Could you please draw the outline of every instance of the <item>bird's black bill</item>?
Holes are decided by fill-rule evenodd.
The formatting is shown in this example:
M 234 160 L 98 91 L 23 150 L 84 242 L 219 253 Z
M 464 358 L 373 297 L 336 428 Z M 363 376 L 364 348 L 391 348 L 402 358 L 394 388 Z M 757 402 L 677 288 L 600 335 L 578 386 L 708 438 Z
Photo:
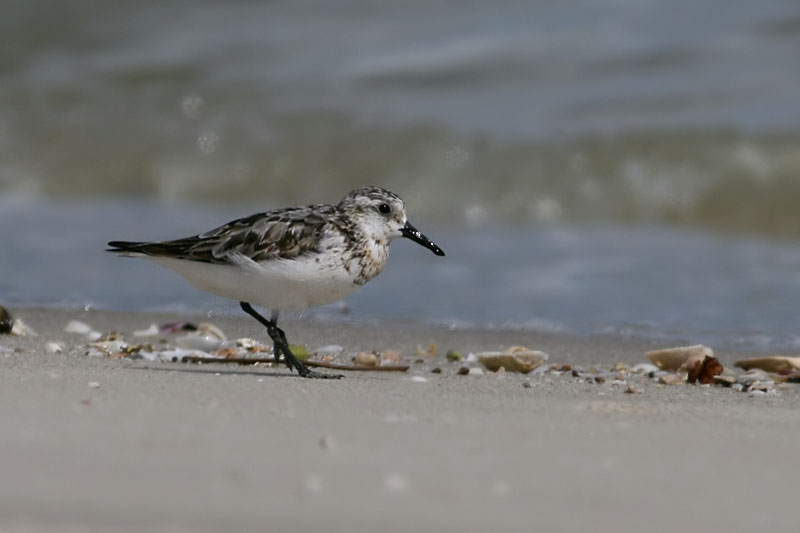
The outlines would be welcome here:
M 442 249 L 435 244 L 427 237 L 408 222 L 407 222 L 401 230 L 403 236 L 431 250 L 435 254 L 439 256 L 444 256 L 445 254 Z

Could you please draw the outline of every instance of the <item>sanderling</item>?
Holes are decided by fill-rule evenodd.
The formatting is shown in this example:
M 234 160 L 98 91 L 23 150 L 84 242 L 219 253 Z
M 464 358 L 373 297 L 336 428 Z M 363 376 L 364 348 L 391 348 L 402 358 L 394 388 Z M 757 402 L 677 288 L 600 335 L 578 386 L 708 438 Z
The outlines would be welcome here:
M 351 192 L 335 205 L 314 205 L 273 210 L 238 219 L 205 233 L 177 240 L 154 242 L 111 241 L 109 251 L 128 256 L 145 257 L 177 272 L 199 289 L 239 301 L 242 309 L 266 327 L 273 342 L 276 359 L 282 354 L 288 367 L 297 370 L 302 377 L 339 378 L 343 376 L 312 372 L 292 354 L 285 333 L 276 324 L 282 310 L 300 310 L 337 301 L 378 275 L 387 263 L 390 240 L 402 236 L 420 244 L 440 256 L 446 255 L 439 247 L 408 222 L 403 200 L 394 193 L 380 187 L 362 187 Z M 271 309 L 270 320 L 253 309 L 251 303 Z

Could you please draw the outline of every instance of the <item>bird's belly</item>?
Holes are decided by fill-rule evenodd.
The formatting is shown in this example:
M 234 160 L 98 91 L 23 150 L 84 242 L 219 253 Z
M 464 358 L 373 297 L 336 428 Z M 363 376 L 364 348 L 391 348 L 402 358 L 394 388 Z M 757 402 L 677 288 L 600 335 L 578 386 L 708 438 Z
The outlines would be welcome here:
M 224 297 L 263 306 L 273 310 L 298 310 L 334 302 L 347 296 L 358 287 L 352 275 L 341 265 L 323 263 L 313 256 L 289 260 L 272 260 L 253 264 L 246 268 L 238 266 L 196 262 L 160 257 L 152 258 L 158 263 L 179 273 L 196 288 Z

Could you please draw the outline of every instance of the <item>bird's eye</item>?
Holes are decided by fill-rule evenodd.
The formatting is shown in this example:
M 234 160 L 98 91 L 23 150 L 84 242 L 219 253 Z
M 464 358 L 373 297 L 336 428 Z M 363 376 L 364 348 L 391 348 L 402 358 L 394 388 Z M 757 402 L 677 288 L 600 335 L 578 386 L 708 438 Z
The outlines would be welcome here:
M 383 214 L 388 214 L 392 211 L 389 205 L 385 203 L 381 203 L 378 207 L 379 212 Z

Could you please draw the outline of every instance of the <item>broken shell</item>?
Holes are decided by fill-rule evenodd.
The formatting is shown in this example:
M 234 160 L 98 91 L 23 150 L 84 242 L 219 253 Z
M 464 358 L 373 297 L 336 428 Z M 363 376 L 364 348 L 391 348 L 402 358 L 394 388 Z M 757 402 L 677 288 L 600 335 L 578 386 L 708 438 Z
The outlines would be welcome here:
M 632 394 L 642 394 L 643 392 L 642 390 L 629 383 L 627 383 L 627 387 L 625 391 L 625 393 Z
M 645 353 L 649 360 L 661 370 L 679 370 L 691 367 L 698 361 L 702 361 L 706 356 L 713 357 L 713 350 L 707 346 L 701 345 L 695 345 L 691 346 L 679 347 L 661 350 L 651 351 Z
M 690 383 L 694 383 L 698 381 L 702 384 L 710 384 L 715 382 L 714 377 L 722 373 L 724 369 L 719 360 L 714 357 L 707 356 L 701 361 L 697 361 L 689 369 L 687 380 Z
M 112 341 L 94 342 L 87 345 L 94 351 L 90 351 L 87 355 L 98 356 L 111 356 L 124 351 L 128 348 L 127 344 L 121 340 L 116 340 Z
M 402 355 L 397 350 L 393 350 L 389 349 L 391 350 L 386 350 L 380 353 L 380 357 L 379 357 L 381 365 L 392 364 L 399 364 L 402 360 Z
M 10 312 L 4 307 L 0 306 L 0 334 L 10 334 L 12 330 L 14 324 L 14 320 Z
M 13 325 L 10 334 L 17 336 L 26 336 L 35 337 L 39 335 L 33 329 L 20 319 L 16 319 Z
M 772 356 L 769 357 L 755 358 L 736 361 L 735 366 L 748 370 L 753 369 L 760 369 L 770 372 L 787 374 L 800 369 L 800 357 Z
M 62 353 L 63 351 L 63 347 L 59 344 L 55 342 L 48 342 L 46 345 L 46 351 L 49 353 L 53 354 Z
M 150 337 L 157 336 L 160 332 L 156 323 L 152 323 L 149 328 L 142 330 L 137 330 L 133 332 L 133 336 L 138 337 Z
M 736 381 L 736 377 L 731 375 L 721 375 L 713 376 L 716 383 L 726 387 L 731 387 Z
M 176 338 L 174 343 L 180 348 L 192 350 L 209 351 L 213 351 L 221 348 L 224 342 L 219 338 L 210 334 L 200 334 L 200 330 L 198 329 L 197 334 L 190 334 Z
M 75 320 L 71 320 L 64 328 L 64 332 L 77 334 L 86 337 L 90 341 L 96 341 L 101 339 L 102 335 L 100 332 L 92 330 L 92 328 L 87 324 L 83 322 Z
M 667 373 L 668 374 L 661 375 L 658 380 L 660 384 L 669 385 L 681 385 L 686 382 L 682 375 Z
M 484 352 L 476 354 L 479 361 L 489 370 L 495 372 L 501 368 L 503 368 L 508 371 L 524 373 L 530 372 L 539 366 L 547 360 L 549 356 L 545 352 L 530 350 L 524 347 L 517 346 L 509 348 L 506 352 Z
M 378 357 L 375 353 L 365 352 L 359 352 L 354 358 L 354 362 L 356 365 L 373 367 L 378 365 Z
M 340 354 L 344 349 L 344 347 L 340 345 L 327 345 L 314 350 L 317 354 L 324 357 L 327 356 L 336 356 Z
M 210 323 L 202 323 L 197 326 L 197 334 L 201 334 L 208 335 L 215 337 L 220 340 L 224 341 L 228 339 L 227 338 L 220 328 Z
M 427 349 L 422 347 L 421 345 L 417 345 L 416 350 L 416 355 L 419 357 L 432 357 L 436 355 L 438 351 L 438 346 L 435 342 L 431 342 Z

